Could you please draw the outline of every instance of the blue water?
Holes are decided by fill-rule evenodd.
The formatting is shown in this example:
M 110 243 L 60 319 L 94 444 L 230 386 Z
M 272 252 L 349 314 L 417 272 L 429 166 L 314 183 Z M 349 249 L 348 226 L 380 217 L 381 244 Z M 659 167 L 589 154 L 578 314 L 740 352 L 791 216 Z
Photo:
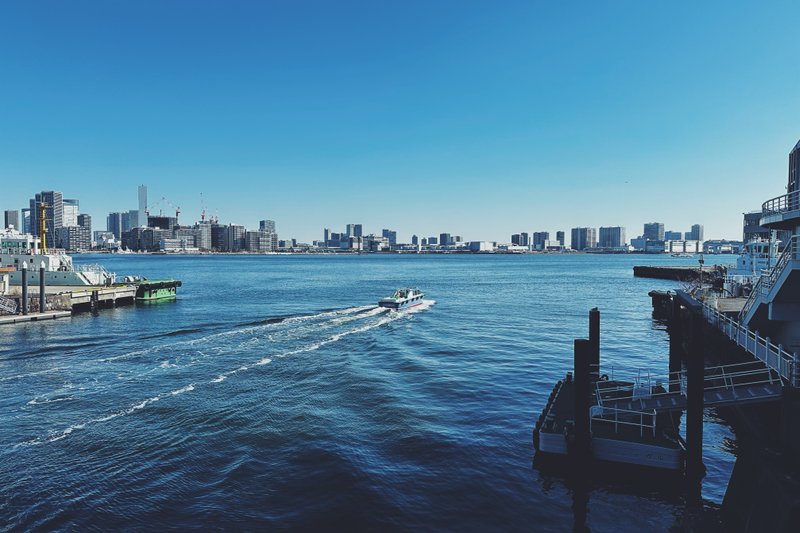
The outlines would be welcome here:
M 495 256 L 80 256 L 75 262 L 100 262 L 114 272 L 184 280 L 176 302 L 122 307 L 57 321 L 2 327 L 0 352 L 0 527 L 4 530 L 246 528 L 282 527 L 326 529 L 569 530 L 584 523 L 592 530 L 649 529 L 659 531 L 678 527 L 686 513 L 681 497 L 665 491 L 605 481 L 593 482 L 588 492 L 578 494 L 567 479 L 532 467 L 531 430 L 554 384 L 571 366 L 572 338 L 587 336 L 587 310 L 598 305 L 602 314 L 602 364 L 618 374 L 644 369 L 666 374 L 668 339 L 665 328 L 652 319 L 648 290 L 675 288 L 679 283 L 632 278 L 633 264 L 693 262 L 669 257 L 561 255 Z M 731 430 L 709 410 L 705 432 L 706 477 L 702 486 L 707 512 L 713 515 L 722 498 L 736 456 Z M 397 313 L 376 308 L 374 302 L 398 286 L 414 285 L 426 290 L 427 305 Z M 576 503 L 588 497 L 586 517 Z

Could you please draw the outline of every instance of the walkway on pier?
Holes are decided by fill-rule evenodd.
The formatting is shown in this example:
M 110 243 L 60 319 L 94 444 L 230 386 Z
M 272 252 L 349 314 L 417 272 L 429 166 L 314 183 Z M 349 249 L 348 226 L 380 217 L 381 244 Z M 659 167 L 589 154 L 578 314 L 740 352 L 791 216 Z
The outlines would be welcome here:
M 773 401 L 781 398 L 783 391 L 783 384 L 779 374 L 758 361 L 710 367 L 705 368 L 704 385 L 704 406 L 722 406 Z M 681 371 L 673 374 L 667 383 L 658 382 L 654 384 L 649 376 L 631 381 L 596 381 L 595 386 L 597 405 L 605 409 L 628 411 L 663 412 L 684 410 L 687 406 L 686 385 L 686 371 Z

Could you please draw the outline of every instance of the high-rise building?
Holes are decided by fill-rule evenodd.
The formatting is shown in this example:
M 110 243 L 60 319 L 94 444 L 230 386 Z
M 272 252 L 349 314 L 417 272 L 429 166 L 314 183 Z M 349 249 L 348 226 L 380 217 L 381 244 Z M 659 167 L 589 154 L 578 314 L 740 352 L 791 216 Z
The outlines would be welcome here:
M 123 222 L 123 216 L 126 220 L 128 217 L 128 213 L 112 212 L 107 217 L 106 228 L 108 232 L 113 233 L 116 239 L 121 239 L 121 236 L 124 231 L 130 231 L 130 227 L 125 228 Z
M 272 233 L 276 233 L 276 226 L 274 220 L 261 220 L 259 223 L 259 231 Z
M 789 154 L 789 176 L 787 189 L 787 193 L 792 193 L 800 189 L 800 140 L 798 142 Z
M 21 224 L 21 233 L 31 233 L 31 225 L 30 208 L 22 208 L 21 211 L 21 218 L 20 222 Z
M 574 250 L 584 250 L 590 248 L 595 248 L 597 245 L 597 232 L 596 228 L 586 227 L 574 228 L 571 231 L 571 248 Z
M 663 241 L 665 236 L 664 223 L 653 222 L 651 223 L 645 223 L 644 226 L 643 237 L 648 240 Z
M 211 223 L 211 248 L 214 250 L 221 251 L 224 249 L 225 241 L 225 235 L 227 231 L 226 226 L 221 225 L 217 223 Z
M 41 223 L 39 206 L 46 203 L 45 214 L 46 230 L 45 234 L 47 247 L 53 247 L 57 246 L 56 233 L 58 228 L 63 227 L 63 196 L 61 192 L 55 191 L 42 191 L 41 193 L 37 193 L 34 198 L 30 200 L 31 226 L 31 233 L 41 237 L 40 232 Z
M 687 240 L 704 241 L 704 229 L 703 225 L 697 224 L 693 224 L 689 233 L 689 238 L 685 239 Z
M 665 231 L 665 235 L 664 239 L 668 241 L 673 240 L 681 240 L 683 236 L 680 231 Z M 686 240 L 687 239 L 689 239 L 688 234 L 687 232 Z
M 556 239 L 560 246 L 565 246 L 565 232 L 563 231 L 557 231 L 556 234 Z
M 349 238 L 350 237 L 363 237 L 363 224 L 347 224 L 346 228 L 346 232 L 345 236 Z
M 437 237 L 433 237 L 433 236 L 428 238 L 428 245 L 434 246 L 439 244 L 439 241 Z
M 223 245 L 222 247 L 224 251 L 237 252 L 242 251 L 245 247 L 245 230 L 244 226 L 233 224 L 229 224 L 226 228 L 223 241 Z
M 123 231 L 127 231 L 125 229 L 127 226 L 128 230 L 138 227 L 146 226 L 147 221 L 144 215 L 140 223 L 138 210 L 129 210 L 127 213 L 127 225 L 125 219 L 123 219 Z
M 452 243 L 451 235 L 448 233 L 440 233 L 438 243 L 439 241 L 439 245 L 444 246 L 451 245 Z
M 388 239 L 389 245 L 391 247 L 395 247 L 397 243 L 396 235 L 396 231 L 391 230 L 387 229 L 383 229 L 382 232 L 382 237 L 384 237 Z
M 63 227 L 78 226 L 77 218 L 80 210 L 79 205 L 79 201 L 75 199 L 63 199 L 63 208 L 62 223 Z
M 543 250 L 545 247 L 545 242 L 549 240 L 550 237 L 549 232 L 534 232 L 532 242 L 534 250 Z
M 624 227 L 601 227 L 599 231 L 599 246 L 603 248 L 622 248 L 626 243 L 626 231 Z
M 519 246 L 520 244 L 520 234 L 512 234 L 511 237 L 511 244 L 514 245 Z
M 19 222 L 19 211 L 15 210 L 6 210 L 4 213 L 4 227 L 8 228 L 12 226 L 17 230 L 21 230 Z
M 415 246 L 418 246 L 419 244 L 419 238 L 415 233 L 411 238 L 411 244 Z
M 136 213 L 136 219 L 134 227 L 148 226 L 147 214 L 148 210 L 147 195 L 147 187 L 141 184 L 138 188 L 138 210 Z M 132 224 L 135 221 L 131 220 Z

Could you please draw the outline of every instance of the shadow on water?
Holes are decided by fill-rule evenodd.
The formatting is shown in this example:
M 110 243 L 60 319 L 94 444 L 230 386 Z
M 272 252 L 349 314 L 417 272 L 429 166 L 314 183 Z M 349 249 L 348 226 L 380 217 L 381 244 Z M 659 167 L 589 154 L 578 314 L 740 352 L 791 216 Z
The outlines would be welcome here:
M 535 456 L 531 467 L 537 475 L 536 481 L 546 493 L 559 485 L 569 493 L 573 518 L 573 532 L 592 532 L 592 523 L 599 520 L 591 520 L 592 499 L 614 496 L 631 496 L 672 506 L 676 512 L 671 516 L 672 524 L 665 524 L 663 529 L 671 531 L 723 531 L 719 506 L 711 502 L 692 498 L 687 480 L 683 474 L 664 470 L 601 462 L 594 462 L 583 468 L 576 467 L 569 457 L 541 457 Z M 624 516 L 610 518 L 615 523 L 624 523 Z M 632 514 L 643 512 L 633 507 L 625 511 Z M 604 528 L 595 526 L 599 530 Z

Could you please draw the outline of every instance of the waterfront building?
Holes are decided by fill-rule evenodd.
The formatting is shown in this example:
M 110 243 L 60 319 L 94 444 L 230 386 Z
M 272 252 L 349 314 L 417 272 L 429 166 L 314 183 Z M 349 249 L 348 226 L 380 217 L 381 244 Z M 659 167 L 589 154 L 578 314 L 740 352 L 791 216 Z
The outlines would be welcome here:
M 201 250 L 210 250 L 212 247 L 212 225 L 206 222 L 196 224 L 192 227 L 174 227 L 172 235 L 174 239 L 182 239 L 191 237 L 193 244 L 191 245 Z
M 596 228 L 586 227 L 579 228 L 573 228 L 571 231 L 571 249 L 579 251 L 597 247 L 597 232 Z
M 411 244 L 415 246 L 418 246 L 419 244 L 419 238 L 415 233 L 411 238 Z
M 704 241 L 704 229 L 703 225 L 697 224 L 692 225 L 689 233 L 689 237 L 685 240 Z
M 563 248 L 565 245 L 565 232 L 563 231 L 557 231 L 556 234 L 556 240 Z
M 681 240 L 685 236 L 679 231 L 665 231 L 665 240 Z M 690 238 L 688 231 L 686 234 L 686 239 Z
M 211 223 L 211 248 L 216 251 L 222 251 L 224 246 L 226 227 L 217 223 Z
M 643 237 L 646 239 L 656 241 L 663 241 L 665 237 L 664 223 L 652 222 L 650 223 L 645 223 L 644 226 Z
M 692 254 L 702 252 L 702 242 L 697 240 L 673 240 L 671 241 L 665 241 L 663 251 L 667 253 L 677 253 L 684 254 L 682 253 Z
M 111 212 L 107 217 L 106 223 L 106 227 L 107 231 L 111 233 L 118 239 L 120 239 L 123 232 L 130 231 L 130 227 L 124 228 L 123 223 L 123 214 L 127 217 L 127 213 L 115 212 Z
M 236 224 L 229 224 L 226 228 L 226 230 L 223 236 L 222 250 L 229 252 L 237 252 L 242 251 L 245 247 L 245 230 L 244 226 Z
M 20 229 L 23 234 L 32 234 L 31 228 L 31 224 L 30 209 L 28 208 L 21 209 L 21 214 L 20 221 L 21 225 Z
M 178 238 L 162 238 L 159 242 L 159 250 L 166 252 L 196 252 L 200 250 L 195 244 L 194 238 L 191 235 Z
M 511 244 L 518 246 L 520 245 L 520 241 L 521 235 L 519 234 L 512 234 L 511 237 Z
M 79 214 L 79 201 L 75 199 L 63 199 L 63 203 L 62 226 L 78 226 L 77 218 Z
M 58 246 L 68 251 L 85 251 L 91 249 L 91 232 L 90 227 L 77 226 L 69 226 L 57 228 L 56 235 Z
M 391 230 L 387 229 L 382 229 L 382 236 L 388 239 L 389 246 L 393 248 L 397 245 L 396 231 Z
M 263 232 L 276 233 L 276 225 L 274 220 L 270 220 L 261 220 L 259 223 L 259 231 Z
M 137 210 L 129 210 L 127 213 L 127 220 L 123 217 L 122 231 L 128 231 L 133 228 L 147 225 L 146 224 L 146 220 L 142 220 L 142 223 L 139 222 L 139 215 Z
M 422 238 L 420 242 L 421 246 L 428 246 L 428 238 Z
M 147 219 L 148 215 L 147 188 L 144 184 L 138 187 L 138 211 L 136 211 L 135 220 L 132 219 L 131 222 L 134 227 L 146 226 L 148 223 Z M 131 211 L 132 216 L 134 211 Z
M 525 232 L 521 232 L 519 237 L 520 243 L 519 241 L 520 246 L 526 247 L 530 247 L 531 243 L 529 233 Z M 460 241 L 460 237 L 458 237 L 456 242 Z
M 434 246 L 438 245 L 439 242 L 437 237 L 433 237 L 433 236 L 428 238 L 428 245 L 430 246 Z
M 346 228 L 345 237 L 363 237 L 363 228 L 362 224 L 347 224 Z
M 533 250 L 545 250 L 545 243 L 550 240 L 550 236 L 549 232 L 534 232 L 532 238 Z
M 486 241 L 472 241 L 468 243 L 468 247 L 471 252 L 494 252 L 495 246 L 494 242 Z
M 447 246 L 453 243 L 452 240 L 451 235 L 448 233 L 440 233 L 438 242 L 440 246 Z
M 634 251 L 645 251 L 647 244 L 647 239 L 642 236 L 635 238 L 631 239 L 630 244 Z
M 601 227 L 599 230 L 599 246 L 603 248 L 622 248 L 626 243 L 626 231 L 624 227 Z
M 14 229 L 21 230 L 19 222 L 19 211 L 15 210 L 6 210 L 4 213 L 4 228 L 9 228 L 13 226 Z
M 176 217 L 162 216 L 147 216 L 147 227 L 164 229 L 171 231 L 178 225 Z
M 41 237 L 40 232 L 41 223 L 39 205 L 46 204 L 45 214 L 46 230 L 45 234 L 47 247 L 54 247 L 57 245 L 56 236 L 57 229 L 63 226 L 63 193 L 56 191 L 42 191 L 41 193 L 37 193 L 34 198 L 30 200 L 31 225 L 30 234 Z

